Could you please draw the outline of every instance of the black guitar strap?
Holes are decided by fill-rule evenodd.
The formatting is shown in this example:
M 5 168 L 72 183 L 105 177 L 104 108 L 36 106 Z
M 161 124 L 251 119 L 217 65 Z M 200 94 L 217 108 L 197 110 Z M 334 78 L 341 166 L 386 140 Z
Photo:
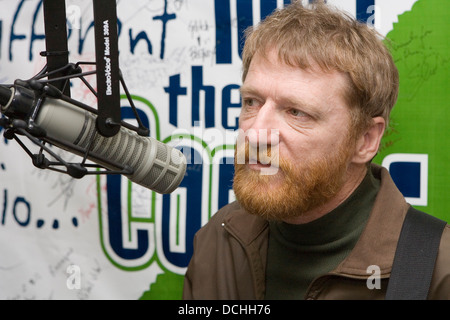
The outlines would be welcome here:
M 427 299 L 430 285 L 438 252 L 440 241 L 446 222 L 418 210 L 410 206 L 404 222 L 397 247 L 386 295 L 386 300 L 423 300 Z

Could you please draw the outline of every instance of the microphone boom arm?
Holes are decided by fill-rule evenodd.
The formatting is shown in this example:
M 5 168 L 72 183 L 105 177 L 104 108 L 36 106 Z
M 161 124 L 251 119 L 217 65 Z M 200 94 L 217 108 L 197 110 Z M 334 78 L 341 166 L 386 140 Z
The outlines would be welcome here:
M 120 109 L 120 87 L 121 77 L 119 67 L 119 59 L 117 17 L 117 9 L 116 0 L 93 0 L 94 26 L 95 37 L 96 77 L 98 90 L 96 94 L 98 107 L 97 128 L 100 133 L 106 137 L 114 136 L 120 129 L 121 114 Z M 66 96 L 70 96 L 70 87 L 64 76 L 70 75 L 71 69 L 67 69 L 69 52 L 68 50 L 65 1 L 43 0 L 46 50 L 40 54 L 46 57 L 49 78 L 59 90 L 63 91 Z
M 133 175 L 135 170 L 129 166 L 121 164 L 101 156 L 90 150 L 97 134 L 107 138 L 116 135 L 122 126 L 142 136 L 149 136 L 149 130 L 141 120 L 118 65 L 118 39 L 116 5 L 115 0 L 93 0 L 94 9 L 96 62 L 86 62 L 68 63 L 66 22 L 64 1 L 44 0 L 44 16 L 46 39 L 46 50 L 40 54 L 47 59 L 47 63 L 39 73 L 27 80 L 16 79 L 13 85 L 1 85 L 3 100 L 8 94 L 6 90 L 11 90 L 11 99 L 16 99 L 21 102 L 15 105 L 31 106 L 23 110 L 19 107 L 15 110 L 16 114 L 9 114 L 6 110 L 0 119 L 0 126 L 4 127 L 4 137 L 11 140 L 15 139 L 30 157 L 34 166 L 67 174 L 78 179 L 90 174 L 116 174 Z M 90 136 L 90 140 L 87 146 L 81 147 L 49 135 L 35 121 L 42 105 L 47 98 L 64 101 L 92 113 L 96 117 L 95 124 L 97 131 Z M 82 81 L 90 91 L 97 99 L 97 108 L 91 107 L 70 97 L 70 81 L 77 78 Z M 120 107 L 120 88 L 123 90 L 137 121 L 137 127 L 121 120 Z M 72 150 L 77 155 L 82 157 L 82 162 L 76 163 L 64 160 L 61 156 L 54 152 L 48 144 L 53 144 L 66 150 Z M 25 136 L 35 145 L 39 147 L 39 152 L 33 153 L 18 136 Z M 91 86 L 86 77 L 95 74 L 97 78 L 97 90 Z M 95 71 L 82 71 L 85 65 L 96 65 Z M 95 164 L 85 163 L 87 159 L 94 160 Z M 47 159 L 46 154 L 50 154 L 54 161 Z
M 69 53 L 67 39 L 66 12 L 65 1 L 43 0 L 44 23 L 45 35 L 46 51 L 41 52 L 41 56 L 45 56 L 47 60 L 47 67 L 49 72 L 50 78 L 56 78 L 65 74 L 65 70 L 60 68 L 67 65 Z M 70 86 L 67 85 L 67 82 L 61 81 L 54 84 L 59 90 L 63 91 L 65 95 L 70 96 Z

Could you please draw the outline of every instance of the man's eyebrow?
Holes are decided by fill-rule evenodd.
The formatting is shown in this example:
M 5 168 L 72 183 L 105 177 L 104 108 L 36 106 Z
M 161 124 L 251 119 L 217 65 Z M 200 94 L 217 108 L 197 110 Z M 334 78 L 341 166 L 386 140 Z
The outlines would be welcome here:
M 317 107 L 314 104 L 308 103 L 301 99 L 297 97 L 284 97 L 280 99 L 283 104 L 289 106 L 297 107 L 306 109 L 312 111 L 318 108 Z
M 242 96 L 242 94 L 258 94 L 258 91 L 254 88 L 247 86 L 241 86 L 239 89 L 239 90 Z
M 308 114 L 309 115 L 313 118 L 318 120 L 319 119 L 323 117 L 323 115 L 321 109 L 316 105 L 312 103 L 307 102 L 300 98 L 295 96 L 286 96 L 279 98 L 278 102 L 283 106 L 287 108 L 292 108 L 297 109 Z

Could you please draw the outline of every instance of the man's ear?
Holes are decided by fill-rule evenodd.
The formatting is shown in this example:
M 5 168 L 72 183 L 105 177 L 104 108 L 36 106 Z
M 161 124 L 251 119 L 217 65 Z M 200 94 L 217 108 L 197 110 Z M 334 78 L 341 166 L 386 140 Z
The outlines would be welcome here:
M 363 164 L 368 162 L 375 156 L 378 151 L 381 140 L 383 136 L 386 124 L 384 118 L 380 117 L 372 117 L 372 123 L 362 136 L 360 136 L 356 143 L 355 153 L 352 159 L 354 163 Z

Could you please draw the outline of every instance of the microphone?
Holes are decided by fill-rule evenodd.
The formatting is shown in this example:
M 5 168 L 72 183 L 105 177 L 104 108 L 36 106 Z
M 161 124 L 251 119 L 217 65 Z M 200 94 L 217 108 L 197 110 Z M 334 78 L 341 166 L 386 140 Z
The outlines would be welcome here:
M 164 194 L 173 192 L 179 185 L 184 177 L 186 169 L 186 159 L 181 151 L 150 137 L 144 137 L 139 135 L 134 131 L 122 126 L 117 134 L 111 137 L 103 137 L 96 128 L 96 115 L 89 111 L 74 104 L 70 98 L 62 100 L 48 95 L 38 102 L 34 91 L 18 84 L 11 87 L 0 85 L 0 112 L 14 121 L 30 119 L 32 113 L 36 113 L 33 117 L 37 130 L 26 130 L 35 137 L 47 141 L 60 148 L 80 156 L 84 156 L 85 150 L 89 150 L 87 159 L 110 170 L 117 170 L 119 165 L 127 169 L 132 169 L 126 175 L 131 181 L 156 192 Z M 39 104 L 39 108 L 34 107 Z

